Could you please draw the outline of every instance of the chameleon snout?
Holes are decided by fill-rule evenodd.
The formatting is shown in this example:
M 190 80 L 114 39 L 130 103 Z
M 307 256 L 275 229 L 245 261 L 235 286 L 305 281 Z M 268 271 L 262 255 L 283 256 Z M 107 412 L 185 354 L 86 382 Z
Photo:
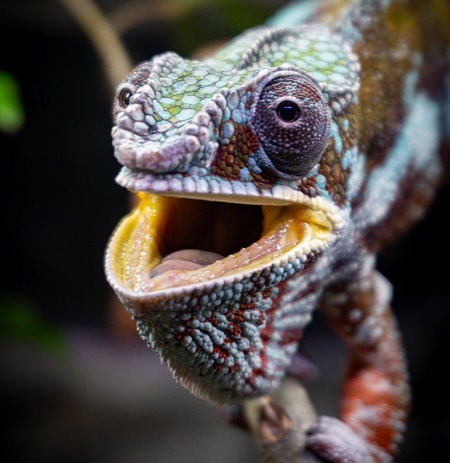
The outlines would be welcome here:
M 115 158 L 124 166 L 136 170 L 144 170 L 155 173 L 185 172 L 193 166 L 202 167 L 208 167 L 217 151 L 218 144 L 212 136 L 213 129 L 210 117 L 206 114 L 202 114 L 191 123 L 180 128 L 170 127 L 164 131 L 153 132 L 153 126 L 143 124 L 139 124 L 127 115 L 118 118 L 118 125 L 114 127 L 112 133 Z

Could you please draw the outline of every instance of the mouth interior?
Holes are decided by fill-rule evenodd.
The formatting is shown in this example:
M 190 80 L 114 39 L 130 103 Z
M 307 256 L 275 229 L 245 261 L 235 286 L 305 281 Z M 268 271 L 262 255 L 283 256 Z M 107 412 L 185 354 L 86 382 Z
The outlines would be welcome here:
M 170 210 L 162 235 L 161 249 L 163 256 L 167 256 L 175 252 L 187 249 L 196 249 L 210 252 L 225 256 L 236 253 L 259 239 L 262 233 L 262 227 L 263 217 L 261 207 L 257 206 L 241 204 L 223 203 L 201 200 L 173 198 L 165 198 Z
M 281 205 L 253 205 L 160 196 L 139 192 L 139 203 L 135 210 L 121 222 L 111 241 L 113 271 L 122 284 L 129 289 L 141 293 L 198 283 L 230 275 L 264 265 L 269 265 L 277 259 L 295 250 L 297 255 L 307 254 L 311 250 L 306 245 L 301 253 L 301 247 L 317 239 L 324 240 L 331 232 L 331 225 L 322 212 L 311 210 L 305 206 L 297 204 Z

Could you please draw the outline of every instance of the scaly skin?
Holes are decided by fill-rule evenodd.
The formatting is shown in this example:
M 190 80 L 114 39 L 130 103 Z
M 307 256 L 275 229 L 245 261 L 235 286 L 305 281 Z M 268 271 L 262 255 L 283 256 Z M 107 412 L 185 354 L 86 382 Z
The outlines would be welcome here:
M 316 308 L 323 310 L 335 330 L 350 346 L 351 359 L 344 387 L 340 420 L 323 416 L 309 432 L 308 447 L 325 462 L 390 462 L 404 427 L 409 401 L 406 368 L 400 339 L 390 307 L 390 286 L 375 270 L 375 257 L 381 248 L 423 215 L 441 180 L 450 133 L 448 107 L 449 96 L 450 8 L 446 0 L 364 1 L 302 2 L 274 18 L 269 25 L 247 31 L 204 62 L 187 60 L 169 52 L 137 66 L 117 89 L 114 111 L 113 143 L 117 159 L 124 167 L 117 180 L 120 185 L 139 193 L 140 204 L 120 223 L 109 244 L 106 257 L 107 279 L 136 321 L 141 335 L 159 353 L 183 385 L 197 395 L 219 403 L 235 402 L 271 392 L 286 374 L 303 331 Z

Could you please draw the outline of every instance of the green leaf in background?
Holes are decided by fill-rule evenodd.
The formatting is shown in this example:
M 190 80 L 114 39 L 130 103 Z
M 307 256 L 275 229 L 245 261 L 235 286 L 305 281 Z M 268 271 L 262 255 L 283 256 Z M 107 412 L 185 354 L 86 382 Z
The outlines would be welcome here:
M 0 71 L 0 131 L 2 131 L 10 134 L 18 131 L 24 125 L 24 111 L 21 102 L 19 87 L 18 83 L 12 75 L 4 71 Z
M 44 320 L 34 303 L 23 296 L 9 293 L 0 293 L 0 339 L 13 340 L 28 343 L 55 353 L 63 353 L 66 349 L 66 343 L 62 332 L 56 327 Z

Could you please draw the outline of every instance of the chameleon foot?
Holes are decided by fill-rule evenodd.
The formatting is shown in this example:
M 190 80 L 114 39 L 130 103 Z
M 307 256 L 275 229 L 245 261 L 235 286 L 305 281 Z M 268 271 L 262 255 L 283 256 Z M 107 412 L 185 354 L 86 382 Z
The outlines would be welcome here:
M 392 462 L 392 458 L 384 452 L 369 444 L 352 430 L 348 425 L 336 418 L 325 416 L 319 418 L 318 423 L 312 426 L 308 432 L 307 441 L 307 448 L 317 456 L 324 462 L 335 463 L 387 463 Z

